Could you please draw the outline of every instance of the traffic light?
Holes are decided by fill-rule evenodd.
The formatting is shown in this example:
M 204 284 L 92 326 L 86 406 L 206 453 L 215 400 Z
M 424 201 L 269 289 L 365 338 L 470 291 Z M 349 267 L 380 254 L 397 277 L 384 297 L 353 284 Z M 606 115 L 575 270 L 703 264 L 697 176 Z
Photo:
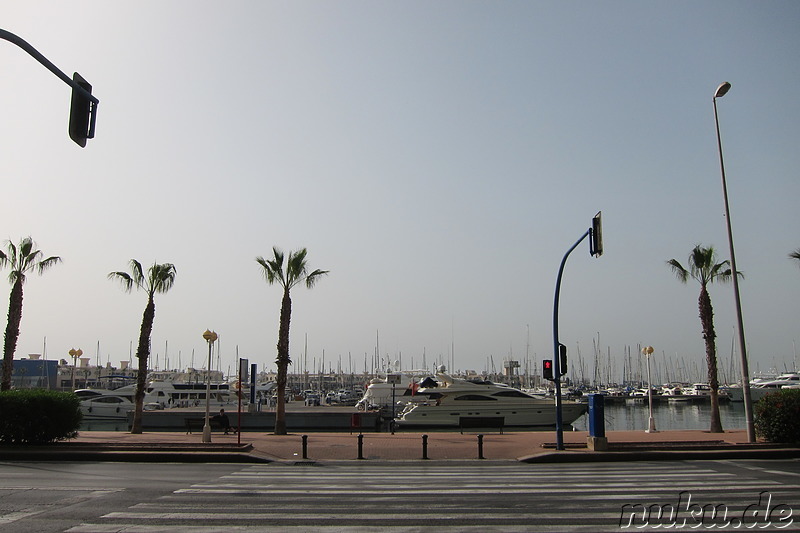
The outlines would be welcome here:
M 94 132 L 96 105 L 88 97 L 85 93 L 73 87 L 72 92 L 69 125 L 69 135 L 71 139 L 81 147 L 85 147 L 87 139 L 94 137 Z M 92 86 L 76 72 L 73 74 L 73 81 L 91 95 Z
M 543 360 L 543 378 L 554 382 L 554 377 L 553 360 Z
M 597 257 L 601 256 L 603 253 L 602 230 L 601 212 L 599 212 L 592 218 L 592 226 L 590 230 L 590 255 Z
M 566 375 L 567 371 L 567 347 L 559 342 L 559 371 L 561 376 Z

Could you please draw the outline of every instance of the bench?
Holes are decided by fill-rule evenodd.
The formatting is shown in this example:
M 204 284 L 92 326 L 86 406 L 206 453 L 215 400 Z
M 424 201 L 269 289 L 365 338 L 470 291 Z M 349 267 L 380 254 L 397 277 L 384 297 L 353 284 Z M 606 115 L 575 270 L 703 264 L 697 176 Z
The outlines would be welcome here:
M 185 418 L 184 420 L 187 434 L 191 434 L 193 430 L 202 431 L 205 425 L 205 417 L 201 418 Z M 222 422 L 218 419 L 211 417 L 209 420 L 209 424 L 212 431 L 224 431 L 225 429 L 222 424 Z M 236 428 L 232 425 L 229 429 L 234 433 L 236 433 Z
M 462 435 L 465 429 L 495 429 L 499 430 L 500 434 L 503 434 L 504 421 L 504 417 L 459 417 L 459 425 Z

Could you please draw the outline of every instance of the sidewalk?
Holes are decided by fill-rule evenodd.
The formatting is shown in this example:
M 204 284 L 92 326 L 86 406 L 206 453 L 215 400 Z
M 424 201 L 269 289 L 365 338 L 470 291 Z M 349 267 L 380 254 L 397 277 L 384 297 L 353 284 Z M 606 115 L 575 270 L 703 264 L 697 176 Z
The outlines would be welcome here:
M 0 460 L 92 460 L 222 462 L 274 462 L 293 463 L 353 461 L 424 461 L 423 433 L 362 433 L 362 459 L 359 459 L 359 434 L 342 433 L 308 432 L 304 458 L 302 433 L 279 436 L 262 432 L 245 432 L 240 436 L 212 433 L 212 443 L 202 443 L 202 433 L 164 432 L 149 432 L 136 435 L 124 432 L 85 431 L 69 442 L 40 447 L 0 447 Z M 427 434 L 427 459 L 433 461 L 475 461 L 481 459 L 498 461 L 553 462 L 629 460 L 740 458 L 753 457 L 769 458 L 800 457 L 800 448 L 759 443 L 749 445 L 745 430 L 733 430 L 720 434 L 699 430 L 651 432 L 641 431 L 607 431 L 608 451 L 591 451 L 586 448 L 587 432 L 564 432 L 565 450 L 555 451 L 555 431 L 486 433 L 482 437 L 482 458 L 479 454 L 478 433 L 432 432 Z

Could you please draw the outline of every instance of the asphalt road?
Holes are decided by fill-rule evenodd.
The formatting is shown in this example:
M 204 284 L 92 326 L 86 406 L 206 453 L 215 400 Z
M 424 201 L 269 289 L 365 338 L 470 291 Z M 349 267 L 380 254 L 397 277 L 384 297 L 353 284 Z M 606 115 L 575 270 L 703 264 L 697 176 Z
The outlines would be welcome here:
M 0 463 L 0 531 L 9 532 L 125 533 L 275 531 L 319 532 L 426 531 L 435 528 L 437 532 L 608 531 L 655 529 L 713 529 L 717 531 L 770 530 L 800 531 L 800 460 L 703 461 L 543 464 L 504 462 L 422 463 L 343 463 L 332 465 L 133 463 L 30 462 Z

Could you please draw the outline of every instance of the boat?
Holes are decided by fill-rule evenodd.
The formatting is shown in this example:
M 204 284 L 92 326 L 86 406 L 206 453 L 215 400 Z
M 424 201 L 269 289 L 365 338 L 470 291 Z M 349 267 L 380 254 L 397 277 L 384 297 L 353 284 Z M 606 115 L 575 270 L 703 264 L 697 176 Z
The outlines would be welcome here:
M 711 395 L 711 386 L 707 383 L 693 383 L 690 387 L 683 389 L 683 393 L 687 395 L 694 396 L 707 397 Z
M 430 380 L 429 374 L 424 371 L 412 371 L 408 372 L 396 372 L 387 374 L 386 378 L 373 378 L 362 396 L 354 405 L 359 410 L 372 410 L 391 409 L 393 405 L 399 404 L 404 405 L 425 397 L 417 397 L 417 393 L 425 380 Z
M 79 389 L 73 392 L 80 398 L 80 406 L 84 419 L 91 420 L 105 420 L 126 419 L 129 411 L 135 408 L 132 388 L 129 392 L 125 390 L 120 391 L 120 389 L 111 390 L 103 389 Z
M 644 388 L 631 389 L 626 398 L 626 402 L 630 403 L 643 402 L 649 399 L 648 390 Z
M 533 396 L 513 387 L 488 381 L 457 379 L 445 373 L 444 368 L 440 367 L 435 380 L 426 381 L 417 391 L 424 401 L 407 404 L 395 421 L 397 427 L 460 427 L 465 418 L 501 419 L 504 427 L 517 427 L 554 426 L 556 415 L 554 399 L 547 399 Z M 588 406 L 574 401 L 562 400 L 562 420 L 564 424 L 571 424 L 586 412 Z
M 773 379 L 764 379 L 754 380 L 750 382 L 750 393 L 751 399 L 754 403 L 767 395 L 785 388 L 800 388 L 794 386 L 800 386 L 800 373 L 796 372 L 787 372 Z M 727 389 L 731 401 L 736 402 L 743 402 L 743 392 L 740 385 L 733 385 Z
M 158 410 L 176 407 L 205 407 L 207 386 L 211 391 L 209 403 L 212 410 L 238 405 L 239 399 L 236 390 L 227 383 L 212 383 L 208 385 L 202 382 L 188 383 L 165 381 L 151 381 L 145 390 L 143 405 L 144 410 Z M 131 384 L 115 389 L 79 389 L 74 392 L 80 399 L 80 407 L 85 419 L 126 419 L 129 411 L 135 409 L 135 398 L 136 384 Z M 248 403 L 243 399 L 242 404 Z

